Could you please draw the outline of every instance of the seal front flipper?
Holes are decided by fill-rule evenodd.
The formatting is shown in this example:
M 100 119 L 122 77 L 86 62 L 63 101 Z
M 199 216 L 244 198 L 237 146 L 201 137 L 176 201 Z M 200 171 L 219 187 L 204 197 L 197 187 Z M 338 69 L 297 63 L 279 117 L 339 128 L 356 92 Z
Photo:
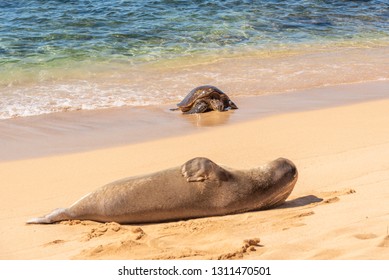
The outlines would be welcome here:
M 210 180 L 227 181 L 232 176 L 229 172 L 210 160 L 206 158 L 201 157 L 197 157 L 188 161 L 183 165 L 181 169 L 182 175 L 186 178 L 188 182 L 201 182 L 206 180 Z

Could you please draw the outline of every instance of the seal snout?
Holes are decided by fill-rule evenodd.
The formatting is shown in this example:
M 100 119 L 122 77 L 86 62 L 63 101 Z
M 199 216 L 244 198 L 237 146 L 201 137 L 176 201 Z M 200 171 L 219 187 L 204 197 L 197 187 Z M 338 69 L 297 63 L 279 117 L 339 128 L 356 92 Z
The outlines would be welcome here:
M 278 181 L 286 183 L 291 182 L 297 180 L 298 174 L 297 169 L 294 163 L 291 161 L 285 158 L 278 158 L 272 162 L 272 165 L 274 165 L 274 178 L 273 176 L 274 181 Z
M 276 207 L 282 204 L 289 196 L 293 190 L 295 185 L 297 181 L 298 175 L 297 169 L 293 162 L 287 159 L 283 158 L 279 158 L 267 164 L 267 175 L 269 179 L 265 202 L 263 202 L 261 208 L 266 209 Z

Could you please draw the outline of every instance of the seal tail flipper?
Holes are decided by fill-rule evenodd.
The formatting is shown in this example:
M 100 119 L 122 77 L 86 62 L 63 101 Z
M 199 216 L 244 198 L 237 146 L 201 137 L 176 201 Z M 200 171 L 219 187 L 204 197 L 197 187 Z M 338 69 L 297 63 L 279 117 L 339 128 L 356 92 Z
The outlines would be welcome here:
M 49 224 L 60 221 L 71 219 L 72 218 L 68 215 L 67 210 L 66 208 L 60 208 L 55 210 L 49 214 L 45 216 L 36 218 L 33 218 L 27 221 L 26 224 Z
M 168 110 L 172 111 L 176 111 L 180 109 L 178 108 L 171 108 Z

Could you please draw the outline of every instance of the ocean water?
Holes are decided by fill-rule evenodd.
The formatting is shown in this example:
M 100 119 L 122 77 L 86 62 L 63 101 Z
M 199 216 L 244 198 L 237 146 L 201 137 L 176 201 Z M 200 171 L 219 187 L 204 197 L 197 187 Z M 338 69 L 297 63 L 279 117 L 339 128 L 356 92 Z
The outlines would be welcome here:
M 240 0 L 212 1 L 146 0 L 132 1 L 42 0 L 10 1 L 0 0 L 0 119 L 36 115 L 60 111 L 105 108 L 119 106 L 146 106 L 179 102 L 192 88 L 204 84 L 214 84 L 233 97 L 237 96 L 266 94 L 327 85 L 389 79 L 389 0 L 326 0 L 250 1 Z

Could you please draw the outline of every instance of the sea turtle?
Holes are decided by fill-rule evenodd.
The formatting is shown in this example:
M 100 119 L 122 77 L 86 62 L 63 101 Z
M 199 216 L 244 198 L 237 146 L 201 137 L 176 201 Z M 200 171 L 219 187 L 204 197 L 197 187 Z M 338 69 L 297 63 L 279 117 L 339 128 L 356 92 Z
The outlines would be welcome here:
M 225 111 L 229 109 L 239 109 L 229 98 L 226 94 L 217 88 L 213 86 L 207 85 L 195 87 L 192 91 L 191 90 L 188 94 L 181 102 L 177 104 L 178 108 L 170 109 L 172 110 L 176 110 L 180 109 L 184 114 L 202 113 L 204 112 L 213 110 L 220 111 Z

